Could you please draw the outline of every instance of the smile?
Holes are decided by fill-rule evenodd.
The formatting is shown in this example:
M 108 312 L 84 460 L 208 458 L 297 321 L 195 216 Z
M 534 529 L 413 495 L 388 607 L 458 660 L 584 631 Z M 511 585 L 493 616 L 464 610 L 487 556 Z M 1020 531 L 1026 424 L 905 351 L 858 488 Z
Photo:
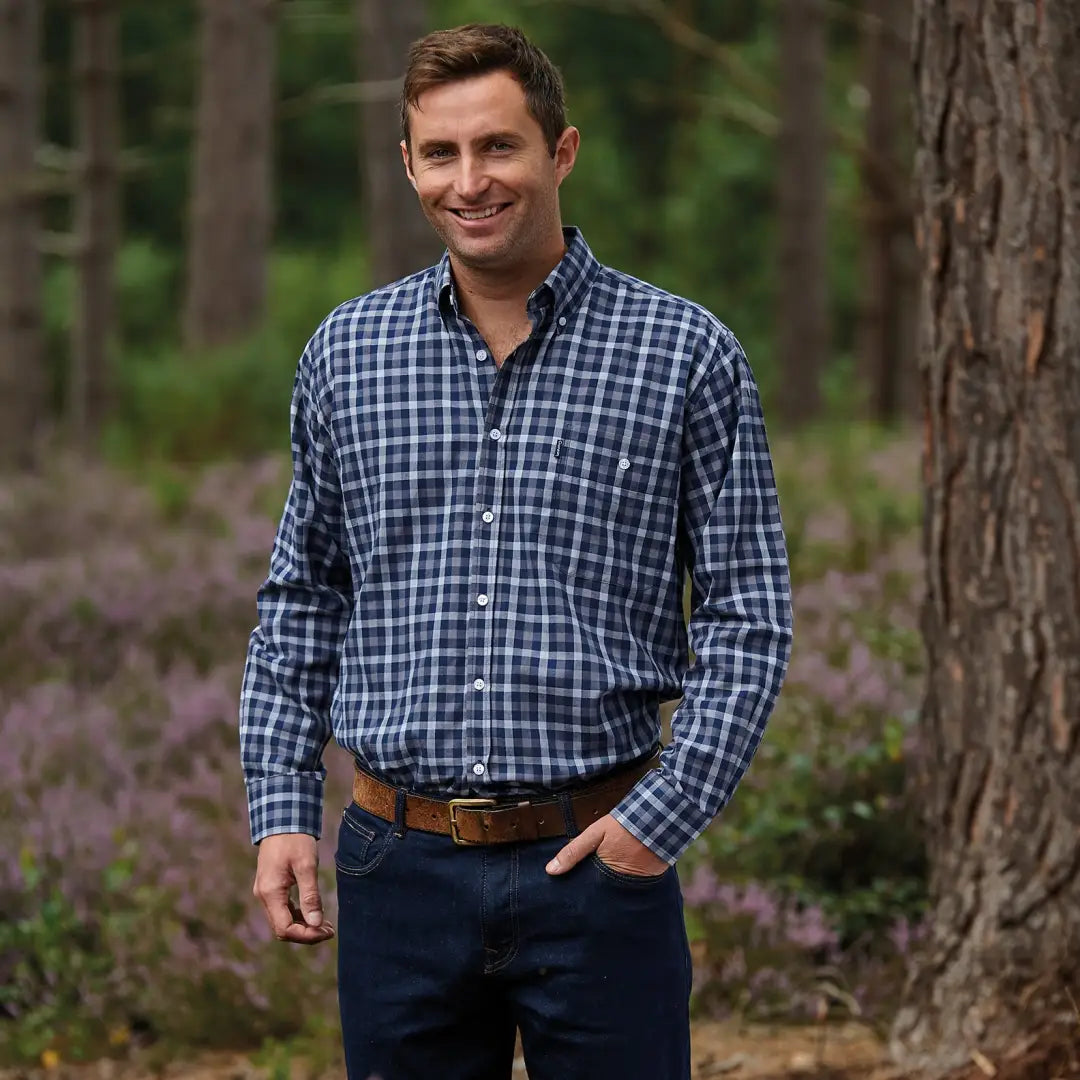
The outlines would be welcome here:
M 474 221 L 481 220 L 495 216 L 503 211 L 510 204 L 501 204 L 477 210 L 469 210 L 454 208 L 450 211 L 460 218 L 467 221 Z

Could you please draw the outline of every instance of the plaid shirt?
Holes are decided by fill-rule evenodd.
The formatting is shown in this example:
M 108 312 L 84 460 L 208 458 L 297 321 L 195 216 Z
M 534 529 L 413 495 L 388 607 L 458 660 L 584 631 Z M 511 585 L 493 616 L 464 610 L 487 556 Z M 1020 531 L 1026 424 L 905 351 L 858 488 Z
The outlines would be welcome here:
M 365 767 L 391 783 L 451 797 L 545 792 L 577 783 L 648 753 L 660 739 L 660 703 L 681 696 L 660 768 L 641 780 L 614 811 L 614 818 L 658 855 L 673 862 L 726 804 L 756 750 L 786 669 L 792 635 L 788 572 L 775 484 L 755 382 L 735 336 L 703 308 L 599 264 L 576 229 L 567 229 L 565 257 L 527 301 L 533 332 L 497 369 L 484 341 L 458 305 L 447 254 L 435 267 L 341 305 L 318 328 L 300 359 L 292 403 L 292 480 L 248 650 L 239 725 L 253 840 L 281 832 L 321 833 L 324 748 L 331 735 Z M 689 633 L 683 618 L 682 587 L 687 570 L 692 584 Z

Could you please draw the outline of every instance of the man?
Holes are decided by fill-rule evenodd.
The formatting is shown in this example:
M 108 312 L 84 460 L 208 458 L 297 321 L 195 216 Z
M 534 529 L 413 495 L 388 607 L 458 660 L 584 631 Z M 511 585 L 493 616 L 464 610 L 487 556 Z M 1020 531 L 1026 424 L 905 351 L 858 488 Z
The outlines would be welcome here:
M 531 1080 L 688 1078 L 690 966 L 675 862 L 727 801 L 754 753 L 786 668 L 791 632 L 786 554 L 756 384 L 735 337 L 705 310 L 597 263 L 578 230 L 562 228 L 557 190 L 574 165 L 580 134 L 565 122 L 561 79 L 544 54 L 507 26 L 469 26 L 430 35 L 412 46 L 402 99 L 404 168 L 447 251 L 439 265 L 339 307 L 319 327 L 300 360 L 292 405 L 294 474 L 250 646 L 242 699 L 241 736 L 254 839 L 259 845 L 255 890 L 279 939 L 313 945 L 335 933 L 322 919 L 314 852 L 322 818 L 322 750 L 331 735 L 357 759 L 356 785 L 338 836 L 339 994 L 349 1077 L 389 1080 L 508 1080 L 518 1027 Z M 656 760 L 660 702 L 681 696 L 670 744 Z M 680 599 L 685 571 L 692 576 L 691 667 Z

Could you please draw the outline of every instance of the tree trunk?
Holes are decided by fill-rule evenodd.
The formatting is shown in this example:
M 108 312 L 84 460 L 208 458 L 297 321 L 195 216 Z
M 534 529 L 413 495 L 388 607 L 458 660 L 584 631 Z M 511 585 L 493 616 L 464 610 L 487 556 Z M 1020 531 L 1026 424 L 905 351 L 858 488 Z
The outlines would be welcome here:
M 70 419 L 75 440 L 86 449 L 98 434 L 112 404 L 113 384 L 110 354 L 114 335 L 114 267 L 119 221 L 119 17 L 115 4 L 106 0 L 74 0 L 75 107 L 80 157 L 80 178 L 76 195 L 77 301 L 72 343 L 72 368 L 69 390 Z
M 918 236 L 922 257 L 921 368 L 926 419 L 925 471 L 928 596 L 922 619 L 930 667 L 922 730 L 920 798 L 927 814 L 932 900 L 928 942 L 893 1029 L 893 1050 L 906 1065 L 939 1068 L 966 1062 L 974 1049 L 997 1061 L 1032 1031 L 1061 1017 L 1075 1036 L 1076 1015 L 1067 992 L 1080 973 L 1080 425 L 1080 8 L 1071 0 L 1008 4 L 954 0 L 916 0 Z
M 34 173 L 34 158 L 39 132 L 40 104 L 40 6 L 37 0 L 0 0 L 0 469 L 24 467 L 34 462 L 37 438 L 45 418 L 45 381 L 43 363 L 41 300 L 42 271 L 38 248 L 39 206 Z
M 825 85 L 826 25 L 823 0 L 783 0 L 780 6 L 780 57 L 781 129 L 778 148 L 779 164 L 778 193 L 779 267 L 778 337 L 780 382 L 780 416 L 790 426 L 814 419 L 820 411 L 822 378 L 827 360 L 826 162 Z
M 187 347 L 216 345 L 240 338 L 259 328 L 266 306 L 268 249 L 271 231 L 271 142 L 274 96 L 274 0 L 201 0 L 200 77 L 184 334 Z
M 909 93 L 907 25 L 910 21 L 910 0 L 867 0 L 862 23 L 864 79 L 869 98 L 865 126 L 865 152 L 861 159 L 862 288 L 858 351 L 862 382 L 867 391 L 870 416 L 884 423 L 894 423 L 904 416 L 914 417 L 917 409 L 917 371 L 913 333 L 916 265 L 914 258 L 910 201 L 904 167 L 911 123 L 906 109 L 901 108 Z
M 378 287 L 426 267 L 439 257 L 442 246 L 420 210 L 416 195 L 406 178 L 398 147 L 401 138 L 397 94 L 384 100 L 367 101 L 361 108 L 362 141 L 361 170 L 371 265 L 371 284 Z M 400 79 L 404 74 L 409 44 L 428 31 L 424 0 L 357 0 L 360 79 L 367 82 Z

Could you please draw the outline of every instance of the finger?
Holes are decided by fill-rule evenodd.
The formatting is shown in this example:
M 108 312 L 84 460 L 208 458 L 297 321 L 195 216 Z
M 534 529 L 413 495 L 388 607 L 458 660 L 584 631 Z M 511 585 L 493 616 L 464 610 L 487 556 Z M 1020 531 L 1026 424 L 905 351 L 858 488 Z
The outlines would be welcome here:
M 275 937 L 281 940 L 288 940 L 285 936 L 293 921 L 288 900 L 288 887 L 284 886 L 269 891 L 256 893 L 263 905 L 267 918 Z
M 305 860 L 294 865 L 293 871 L 295 876 L 302 915 L 301 921 L 312 927 L 319 927 L 323 920 L 323 910 L 317 875 L 317 865 L 314 860 L 310 861 Z
M 320 926 L 312 927 L 306 924 L 298 907 L 290 901 L 289 906 L 292 917 L 292 921 L 286 931 L 282 940 L 289 942 L 307 945 L 317 944 L 335 936 L 335 930 L 332 924 L 324 920 Z
M 280 939 L 284 942 L 305 945 L 316 945 L 328 940 L 335 936 L 334 928 L 327 923 L 319 927 L 310 927 L 301 922 L 293 922 Z
M 553 875 L 566 872 L 597 848 L 603 839 L 604 831 L 603 819 L 595 822 L 584 831 L 569 841 L 546 866 L 546 871 Z

